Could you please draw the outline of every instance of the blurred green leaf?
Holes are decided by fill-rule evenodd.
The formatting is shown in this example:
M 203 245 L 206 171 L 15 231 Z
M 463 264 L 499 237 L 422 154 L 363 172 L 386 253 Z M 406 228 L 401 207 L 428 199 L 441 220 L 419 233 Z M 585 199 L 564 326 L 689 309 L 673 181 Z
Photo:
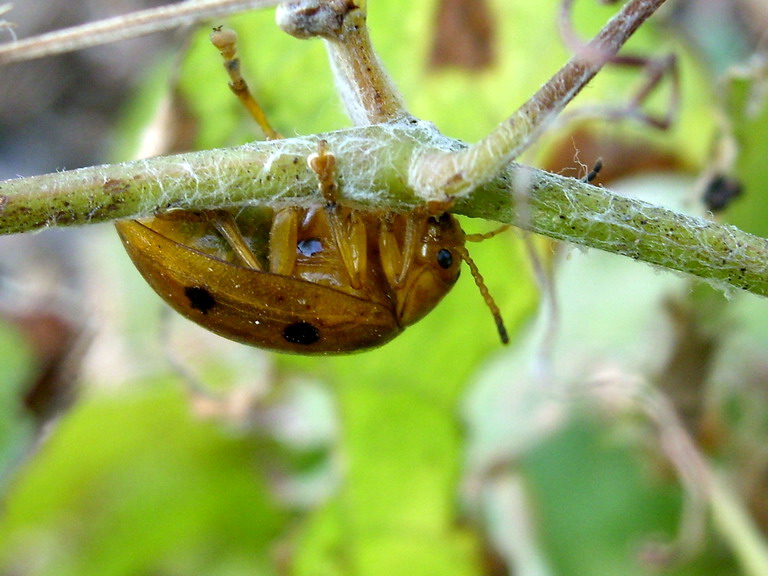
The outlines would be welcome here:
M 27 344 L 23 339 L 19 331 L 6 322 L 0 322 L 0 443 L 0 478 L 4 487 L 8 477 L 30 449 L 36 430 L 31 415 L 24 413 L 23 398 L 35 375 L 34 360 Z
M 665 474 L 664 465 L 648 453 L 643 454 L 641 446 L 610 435 L 598 420 L 582 416 L 523 457 L 521 468 L 527 479 L 540 528 L 540 536 L 555 573 L 569 576 L 618 573 L 643 576 L 653 567 L 642 562 L 643 549 L 672 544 L 676 538 L 682 502 L 681 488 Z M 712 551 L 694 561 L 670 566 L 664 573 L 679 575 L 740 573 L 727 557 Z
M 184 402 L 165 385 L 152 392 L 95 397 L 81 403 L 65 420 L 21 474 L 6 499 L 5 515 L 0 532 L 3 570 L 34 566 L 36 574 L 137 574 L 159 569 L 204 571 L 209 574 L 271 573 L 270 547 L 285 528 L 289 516 L 274 496 L 267 479 L 280 462 L 280 452 L 264 437 L 229 433 L 212 423 L 193 418 Z M 250 571 L 230 572 L 225 569 L 231 563 L 243 565 Z
M 765 152 L 768 147 L 768 106 L 763 98 L 762 106 L 758 100 L 760 78 L 747 76 L 733 79 L 728 88 L 728 110 L 739 149 L 738 160 L 734 176 L 741 182 L 744 192 L 743 196 L 737 199 L 727 213 L 728 220 L 744 230 L 764 237 L 768 236 L 768 223 L 763 216 L 768 210 L 768 195 L 765 182 Z

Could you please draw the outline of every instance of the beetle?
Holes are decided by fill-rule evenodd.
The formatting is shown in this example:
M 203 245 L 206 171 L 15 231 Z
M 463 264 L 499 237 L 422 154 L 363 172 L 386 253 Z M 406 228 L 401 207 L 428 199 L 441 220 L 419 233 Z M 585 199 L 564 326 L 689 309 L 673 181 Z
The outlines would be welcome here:
M 361 210 L 343 206 L 335 176 L 336 158 L 324 140 L 318 140 L 317 151 L 305 159 L 316 176 L 323 201 L 307 206 L 277 208 L 253 207 L 235 210 L 173 211 L 147 219 L 116 222 L 117 230 L 132 261 L 151 287 L 177 312 L 213 332 L 238 342 L 283 352 L 309 354 L 348 353 L 381 346 L 430 312 L 458 281 L 461 262 L 466 261 L 496 321 L 503 342 L 508 340 L 500 315 L 464 245 L 467 240 L 480 240 L 495 234 L 467 235 L 445 206 L 425 206 L 406 213 Z M 234 33 L 215 28 L 211 39 L 222 53 L 231 79 L 230 88 L 242 100 L 270 140 L 281 136 L 270 126 L 241 76 L 234 46 Z
M 220 335 L 247 344 L 279 351 L 308 354 L 347 353 L 383 345 L 430 312 L 458 280 L 462 260 L 471 262 L 464 245 L 467 238 L 457 220 L 447 212 L 434 216 L 425 209 L 404 213 L 386 213 L 348 209 L 335 201 L 335 184 L 321 177 L 320 181 L 329 202 L 306 207 L 248 209 L 235 216 L 231 211 L 172 212 L 142 221 L 126 221 L 115 223 L 130 258 L 153 289 L 180 314 Z M 319 153 L 308 160 L 332 165 L 334 156 L 321 148 Z M 499 313 L 488 296 L 473 264 L 469 264 L 497 319 Z

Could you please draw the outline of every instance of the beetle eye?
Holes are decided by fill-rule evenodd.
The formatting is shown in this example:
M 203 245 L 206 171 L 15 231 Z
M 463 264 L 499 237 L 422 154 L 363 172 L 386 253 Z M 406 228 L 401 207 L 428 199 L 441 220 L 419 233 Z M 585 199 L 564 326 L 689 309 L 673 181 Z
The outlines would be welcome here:
M 444 269 L 447 269 L 451 267 L 453 263 L 453 256 L 451 252 L 447 249 L 443 248 L 437 252 L 437 262 L 440 267 Z

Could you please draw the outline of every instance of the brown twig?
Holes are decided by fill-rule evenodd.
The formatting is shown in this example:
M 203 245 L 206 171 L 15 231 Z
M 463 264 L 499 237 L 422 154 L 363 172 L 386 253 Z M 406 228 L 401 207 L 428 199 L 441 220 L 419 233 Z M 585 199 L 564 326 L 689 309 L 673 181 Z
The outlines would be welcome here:
M 586 55 L 577 54 L 512 115 L 485 138 L 467 149 L 457 152 L 434 151 L 425 153 L 415 160 L 411 172 L 411 183 L 426 200 L 465 195 L 498 173 L 529 146 L 543 130 L 621 48 L 640 26 L 662 6 L 665 0 L 630 0 L 603 28 L 586 46 Z
M 21 40 L 16 40 L 0 45 L 0 65 L 46 57 L 146 35 L 180 27 L 192 25 L 207 20 L 249 10 L 268 7 L 278 4 L 281 0 L 186 0 L 179 3 L 136 12 L 44 34 Z

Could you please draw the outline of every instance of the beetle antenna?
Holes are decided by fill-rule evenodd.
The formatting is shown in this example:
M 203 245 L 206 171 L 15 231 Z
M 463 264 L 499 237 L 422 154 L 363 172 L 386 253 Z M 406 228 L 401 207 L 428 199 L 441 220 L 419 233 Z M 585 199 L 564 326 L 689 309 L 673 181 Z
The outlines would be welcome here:
M 501 313 L 493 298 L 488 290 L 483 278 L 477 266 L 471 258 L 465 247 L 461 246 L 455 248 L 460 257 L 468 266 L 478 288 L 495 321 L 500 338 L 503 344 L 509 344 L 509 339 L 508 333 L 504 325 Z
M 482 233 L 465 234 L 465 240 L 471 242 L 480 242 L 492 238 L 501 233 L 505 231 L 511 227 L 509 224 L 505 224 L 497 228 L 488 232 Z

